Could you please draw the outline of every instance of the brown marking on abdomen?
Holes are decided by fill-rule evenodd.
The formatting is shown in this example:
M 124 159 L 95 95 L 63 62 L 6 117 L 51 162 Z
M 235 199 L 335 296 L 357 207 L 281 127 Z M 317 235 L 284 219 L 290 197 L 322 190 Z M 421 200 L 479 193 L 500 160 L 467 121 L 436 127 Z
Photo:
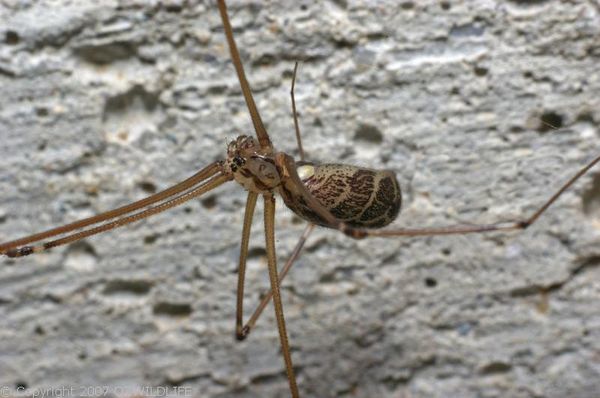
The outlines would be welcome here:
M 378 228 L 387 225 L 395 219 L 399 212 L 401 201 L 399 186 L 393 172 L 375 170 L 353 166 L 337 164 L 315 165 L 314 174 L 303 181 L 309 192 L 338 219 L 353 227 Z M 282 196 L 288 207 L 297 214 L 307 220 L 323 226 L 328 226 L 326 222 L 307 206 L 303 198 L 293 196 L 289 190 L 283 188 Z

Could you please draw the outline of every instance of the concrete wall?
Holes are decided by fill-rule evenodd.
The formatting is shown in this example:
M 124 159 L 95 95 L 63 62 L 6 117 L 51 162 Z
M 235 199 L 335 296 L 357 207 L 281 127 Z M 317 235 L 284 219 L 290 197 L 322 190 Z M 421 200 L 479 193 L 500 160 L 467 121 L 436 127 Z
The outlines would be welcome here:
M 296 89 L 301 127 L 309 159 L 320 162 L 342 162 L 396 170 L 404 192 L 403 212 L 394 226 L 422 226 L 515 219 L 534 211 L 560 184 L 600 152 L 600 6 L 594 1 L 358 1 L 288 2 L 235 1 L 230 6 L 235 33 L 262 116 L 278 149 L 296 155 L 289 92 L 293 61 L 302 60 Z M 299 384 L 303 397 L 593 397 L 600 388 L 600 176 L 598 168 L 565 194 L 529 231 L 512 234 L 353 241 L 334 231 L 318 228 L 284 286 L 283 297 Z M 214 1 L 84 1 L 3 1 L 0 13 L 0 242 L 119 206 L 176 183 L 224 155 L 226 141 L 253 131 L 230 60 Z M 19 395 L 19 385 L 32 393 L 69 386 L 77 397 L 96 387 L 121 396 L 133 396 L 139 387 L 167 386 L 169 396 L 223 397 L 284 397 L 289 395 L 271 306 L 247 342 L 233 340 L 237 260 L 245 193 L 233 183 L 202 198 L 136 225 L 18 261 L 0 258 L 0 396 Z M 251 245 L 245 310 L 249 313 L 268 283 L 260 211 Z M 279 201 L 277 247 L 281 260 L 290 252 L 304 226 Z

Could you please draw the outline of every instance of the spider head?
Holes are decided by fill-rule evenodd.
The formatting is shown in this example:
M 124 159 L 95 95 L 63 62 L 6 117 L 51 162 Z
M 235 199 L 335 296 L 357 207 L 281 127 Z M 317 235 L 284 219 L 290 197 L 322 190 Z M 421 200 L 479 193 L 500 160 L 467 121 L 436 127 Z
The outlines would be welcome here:
M 258 193 L 264 193 L 271 192 L 280 185 L 280 177 L 271 154 L 263 150 L 254 138 L 246 135 L 239 135 L 237 139 L 229 143 L 227 149 L 227 158 L 225 164 L 225 170 L 233 175 L 234 179 L 248 190 Z
M 256 154 L 260 151 L 260 147 L 256 140 L 252 137 L 244 135 L 240 135 L 233 141 L 229 142 L 227 149 L 227 159 L 226 164 L 228 168 L 232 173 L 236 173 L 238 169 L 244 166 L 247 159 Z

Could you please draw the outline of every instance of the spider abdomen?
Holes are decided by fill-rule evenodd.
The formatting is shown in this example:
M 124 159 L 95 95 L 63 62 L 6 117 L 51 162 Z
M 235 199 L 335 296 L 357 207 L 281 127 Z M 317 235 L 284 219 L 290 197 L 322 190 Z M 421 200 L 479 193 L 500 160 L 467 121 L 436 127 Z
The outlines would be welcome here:
M 298 173 L 303 182 L 312 195 L 338 219 L 353 227 L 380 228 L 389 224 L 397 217 L 401 206 L 401 191 L 394 172 L 387 170 L 377 170 L 342 164 L 323 164 L 319 165 L 305 164 L 297 168 Z M 312 210 L 299 198 L 282 195 L 287 205 L 297 214 L 303 218 L 320 225 L 327 226 L 327 223 Z

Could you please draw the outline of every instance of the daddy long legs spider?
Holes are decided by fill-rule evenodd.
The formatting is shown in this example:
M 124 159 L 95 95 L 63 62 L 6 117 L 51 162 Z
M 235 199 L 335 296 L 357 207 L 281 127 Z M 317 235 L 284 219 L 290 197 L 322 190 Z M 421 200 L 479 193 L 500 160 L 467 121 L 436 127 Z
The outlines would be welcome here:
M 121 281 L 117 280 L 112 283 L 107 283 L 108 286 L 104 289 L 104 292 L 119 291 L 125 291 L 131 293 L 131 291 L 141 291 L 148 290 L 152 287 L 148 283 L 132 281 Z M 184 314 L 189 313 L 189 308 L 184 305 L 172 304 L 168 301 L 165 303 L 158 303 L 154 308 L 154 312 L 157 314 L 162 314 L 167 313 L 171 315 Z M 378 133 L 375 127 L 375 131 L 373 131 L 372 123 L 366 123 L 360 127 L 356 135 L 359 137 L 374 137 L 377 141 Z M 118 105 L 126 103 L 125 99 L 118 98 L 113 101 L 109 103 L 107 107 L 114 110 L 116 108 L 118 108 Z M 130 92 L 135 99 L 138 93 L 143 98 L 145 90 L 139 86 L 134 86 Z M 93 257 L 93 253 L 91 253 L 89 247 L 83 246 L 79 246 L 79 249 L 75 250 L 76 254 L 77 250 L 82 251 L 84 255 L 83 258 L 85 258 L 86 253 Z M 425 285 L 433 285 L 437 284 L 436 279 L 430 278 L 425 281 Z M 535 206 L 535 204 L 533 204 L 529 201 L 524 201 L 522 206 L 527 206 L 527 208 Z M 554 179 L 549 177 L 543 180 L 548 184 L 556 183 Z M 517 293 L 522 292 L 528 293 L 528 290 L 526 289 L 511 289 Z M 41 335 L 49 332 L 43 327 L 41 329 L 37 329 Z M 492 201 L 489 202 L 489 207 L 493 210 L 496 205 L 497 204 Z M 486 242 L 485 238 L 479 238 L 478 242 L 484 246 Z M 462 220 L 468 219 L 472 221 L 473 217 L 463 217 L 462 215 L 457 219 Z M 149 188 L 148 184 L 141 184 L 142 187 L 150 190 L 152 189 L 151 185 Z M 54 295 L 50 295 L 50 299 L 55 298 L 53 299 L 60 302 L 60 299 L 56 299 L 56 292 Z M 117 355 L 121 349 L 125 351 L 128 349 L 118 348 L 114 351 Z M 551 112 L 546 115 L 546 118 L 550 117 L 550 120 L 553 120 Z M 477 67 L 477 74 L 481 74 L 482 72 L 480 67 Z M 82 50 L 81 48 L 81 52 L 86 56 L 85 47 L 84 45 Z M 313 387 L 309 385 L 305 387 L 310 392 Z M 144 106 L 153 107 L 151 100 L 149 104 L 144 104 Z M 181 380 L 176 377 L 171 375 L 171 380 Z M 379 332 L 376 331 L 381 328 L 375 328 L 375 335 L 377 336 Z M 520 216 L 521 212 L 514 212 L 516 213 L 511 213 L 511 215 L 515 214 Z M 154 239 L 151 235 L 148 239 L 148 241 L 152 241 Z M 366 336 L 367 343 L 359 343 L 369 345 L 368 342 L 369 338 Z M 76 295 L 81 294 L 82 293 L 75 291 L 75 296 L 80 297 Z M 41 109 L 39 113 L 43 115 L 44 111 Z M 316 395 L 320 396 L 324 395 L 326 394 L 321 393 Z M 120 137 L 109 137 L 114 139 L 118 139 Z M 544 283 L 541 283 L 541 288 L 544 288 Z M 339 276 L 334 275 L 333 278 L 338 278 Z M 176 255 L 180 250 L 175 250 Z M 207 204 L 210 208 L 210 200 Z M 94 57 L 88 54 L 87 57 Z M 404 289 L 407 288 L 403 286 L 400 288 Z M 123 231 L 120 231 L 116 233 L 123 233 Z M 82 288 L 85 288 L 85 286 L 78 286 Z M 427 222 L 429 224 L 431 223 L 428 219 Z M 528 198 L 532 198 L 530 196 L 526 195 Z M 525 250 L 525 247 L 532 248 L 526 246 L 522 249 Z M 531 294 L 531 288 L 528 294 Z M 450 164 L 450 168 L 452 168 L 452 164 Z M 501 171 L 500 175 L 504 175 Z M 550 288 L 553 284 L 549 284 Z M 362 341 L 365 339 L 360 339 L 358 340 Z M 185 381 L 185 377 L 181 378 Z M 383 243 L 387 245 L 390 243 Z M 334 72 L 331 73 L 335 76 Z M 420 287 L 423 286 L 422 282 Z M 360 82 L 356 83 L 360 85 Z M 489 247 L 489 241 L 487 247 Z M 502 212 L 498 214 L 503 214 Z M 125 245 L 126 249 L 128 247 Z M 57 296 L 60 297 L 60 294 Z M 501 162 L 497 164 L 501 164 Z M 263 116 L 264 118 L 264 111 Z M 308 373 L 309 371 L 305 372 Z M 291 142 L 291 136 L 290 139 Z M 525 213 L 525 211 L 522 212 Z M 199 373 L 202 374 L 202 372 Z

